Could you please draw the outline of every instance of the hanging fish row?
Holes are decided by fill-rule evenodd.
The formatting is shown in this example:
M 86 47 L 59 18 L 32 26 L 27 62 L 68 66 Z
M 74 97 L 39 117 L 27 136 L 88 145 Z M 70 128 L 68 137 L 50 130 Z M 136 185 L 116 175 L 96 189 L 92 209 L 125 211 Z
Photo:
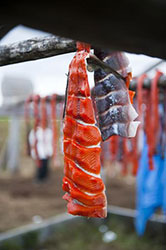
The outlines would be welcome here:
M 127 175 L 129 165 L 132 164 L 132 171 L 133 175 L 136 175 L 139 167 L 139 163 L 140 157 L 142 153 L 144 135 L 146 136 L 146 140 L 148 147 L 148 163 L 149 169 L 153 170 L 154 167 L 153 158 L 156 154 L 161 156 L 161 158 L 164 158 L 166 153 L 166 97 L 166 88 L 159 89 L 157 86 L 160 79 L 163 75 L 163 73 L 157 70 L 153 79 L 151 79 L 151 88 L 143 88 L 143 82 L 148 79 L 146 74 L 140 76 L 137 80 L 137 94 L 134 99 L 134 107 L 138 110 L 139 118 L 141 124 L 135 137 L 130 139 L 125 138 L 121 138 L 118 136 L 114 136 L 110 138 L 109 144 L 103 153 L 103 155 L 106 151 L 110 151 L 110 160 L 120 162 L 122 166 L 122 172 Z M 103 158 L 107 158 L 103 156 Z
M 56 104 L 57 98 L 56 94 L 51 95 L 53 96 L 40 97 L 39 95 L 33 95 L 28 98 L 25 103 L 25 113 L 24 111 L 26 129 L 27 153 L 29 157 L 32 153 L 32 150 L 34 150 L 36 161 L 37 166 L 39 166 L 40 162 L 37 149 L 37 142 L 36 133 L 39 127 L 43 129 L 43 130 L 47 128 L 47 127 L 51 127 L 52 131 L 52 147 L 53 155 L 52 153 L 53 162 L 54 166 L 56 164 L 57 148 L 57 133 L 58 135 L 56 121 L 57 117 L 57 113 Z M 29 136 L 30 132 L 33 128 L 36 141 L 35 146 L 34 148 L 30 147 L 29 140 Z M 31 118 L 32 117 L 34 118 L 33 123 L 32 125 Z M 59 97 L 61 102 L 61 97 Z M 61 103 L 63 105 L 62 101 Z
M 100 157 L 101 149 L 100 144 L 102 139 L 105 140 L 114 134 L 130 137 L 135 136 L 139 122 L 133 120 L 138 116 L 131 103 L 130 98 L 133 99 L 133 94 L 128 91 L 131 74 L 127 72 L 126 56 L 122 53 L 110 54 L 108 53 L 97 55 L 100 59 L 111 65 L 114 70 L 116 70 L 126 78 L 126 82 L 119 79 L 112 74 L 107 75 L 103 70 L 96 70 L 95 75 L 96 85 L 93 92 L 97 103 L 96 107 L 98 115 L 98 119 L 96 120 L 86 69 L 86 58 L 90 56 L 90 46 L 77 42 L 77 51 L 69 67 L 68 84 L 66 95 L 66 102 L 64 116 L 64 172 L 65 176 L 63 180 L 63 190 L 67 192 L 63 197 L 68 203 L 68 212 L 74 215 L 79 215 L 91 217 L 99 217 L 104 218 L 107 214 L 107 203 L 105 193 L 105 187 L 100 175 L 101 166 L 100 161 Z M 97 122 L 99 122 L 99 129 Z

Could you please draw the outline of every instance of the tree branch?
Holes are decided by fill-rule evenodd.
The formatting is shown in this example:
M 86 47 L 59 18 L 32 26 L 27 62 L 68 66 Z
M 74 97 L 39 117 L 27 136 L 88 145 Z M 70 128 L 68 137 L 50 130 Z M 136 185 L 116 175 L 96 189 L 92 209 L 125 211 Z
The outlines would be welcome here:
M 76 42 L 70 39 L 63 38 L 56 36 L 51 35 L 45 37 L 39 38 L 35 38 L 12 44 L 0 46 L 0 66 L 28 61 L 54 56 L 66 53 L 73 52 L 76 50 Z

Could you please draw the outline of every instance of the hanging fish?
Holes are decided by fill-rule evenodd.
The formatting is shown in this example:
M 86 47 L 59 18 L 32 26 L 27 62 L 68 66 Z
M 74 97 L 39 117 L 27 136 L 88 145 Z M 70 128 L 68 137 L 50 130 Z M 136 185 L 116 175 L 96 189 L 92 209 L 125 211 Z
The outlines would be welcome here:
M 129 165 L 133 163 L 132 145 L 132 140 L 133 138 L 129 140 L 128 138 L 122 137 L 122 153 L 123 155 L 121 161 L 122 169 L 122 173 L 123 175 L 127 175 L 129 172 Z
M 144 134 L 143 133 L 145 124 L 145 99 L 146 93 L 148 94 L 147 90 L 143 88 L 144 81 L 147 79 L 147 75 L 146 74 L 142 74 L 137 80 L 137 97 L 136 95 L 137 108 L 139 117 L 140 125 L 139 125 L 137 133 L 135 137 L 131 138 L 132 148 L 132 166 L 133 164 L 132 173 L 135 177 L 137 174 L 138 169 L 139 165 L 139 158 L 141 154 L 143 146 L 143 138 Z
M 110 153 L 111 161 L 113 161 L 117 160 L 118 148 L 119 141 L 119 137 L 115 135 L 111 137 L 109 143 L 109 149 Z
M 40 99 L 41 105 L 41 126 L 43 130 L 46 129 L 47 125 L 47 112 L 46 103 L 47 97 L 44 97 Z
M 153 169 L 154 168 L 153 163 L 153 155 L 151 152 L 152 141 L 153 139 L 152 131 L 151 114 L 152 116 L 151 109 L 151 90 L 149 89 L 144 89 L 143 86 L 144 82 L 147 77 L 147 76 L 145 73 L 138 78 L 137 91 L 137 95 L 138 109 L 139 117 L 141 121 L 141 125 L 139 128 L 139 138 L 141 138 L 143 142 L 143 140 L 142 131 L 144 130 L 146 137 L 148 148 L 148 155 L 149 169 Z
M 89 55 L 90 49 L 89 45 L 77 42 L 77 51 L 69 67 L 68 84 L 67 93 L 66 98 L 67 96 L 64 115 L 64 140 L 63 144 L 64 152 L 64 172 L 65 176 L 63 179 L 63 189 L 67 193 L 62 197 L 69 202 L 67 206 L 69 214 L 91 217 L 99 217 L 104 218 L 107 214 L 107 203 L 105 193 L 105 187 L 100 175 L 101 164 L 100 163 L 100 154 L 101 150 L 100 146 L 101 140 L 101 136 L 100 131 L 96 124 L 95 116 L 91 96 L 86 69 L 86 59 Z
M 150 170 L 154 169 L 153 154 L 151 148 L 153 142 L 151 141 L 153 140 L 152 136 L 152 132 L 151 115 L 152 115 L 151 112 L 151 105 L 150 90 L 146 90 L 145 92 L 144 90 L 144 94 L 145 102 L 144 102 L 146 107 L 145 114 L 145 122 L 144 129 L 146 136 L 148 148 L 148 158 L 149 168 Z
M 57 146 L 56 144 L 57 140 L 57 134 L 56 119 L 56 94 L 53 94 L 51 97 L 51 114 L 52 126 L 53 142 L 53 164 L 55 165 L 56 156 Z
M 137 108 L 139 116 L 140 124 L 140 126 L 138 128 L 137 139 L 138 137 L 137 148 L 137 152 L 140 156 L 143 147 L 144 133 L 145 124 L 146 106 L 146 102 L 147 102 L 146 98 L 146 94 L 150 94 L 149 90 L 148 90 L 143 87 L 144 81 L 146 81 L 147 77 L 147 75 L 146 74 L 142 74 L 142 75 L 138 77 L 137 82 L 137 94 L 136 98 L 137 100 Z
M 147 97 L 147 101 L 149 98 L 149 102 L 147 103 L 146 118 L 145 131 L 147 138 L 148 150 L 149 168 L 154 170 L 153 157 L 156 152 L 155 153 L 157 143 L 158 135 L 159 122 L 158 103 L 158 86 L 157 88 L 158 81 L 162 74 L 161 72 L 157 71 L 155 77 L 152 79 L 151 84 L 150 97 Z
M 30 110 L 29 106 L 32 99 L 31 96 L 25 101 L 24 110 L 25 125 L 26 131 L 26 151 L 28 156 L 32 155 L 31 154 L 31 151 L 29 141 L 29 134 L 31 130 L 30 119 L 30 113 L 29 115 Z
M 33 100 L 34 110 L 34 128 L 35 144 L 34 146 L 36 158 L 36 164 L 39 168 L 40 166 L 40 161 L 38 152 L 37 147 L 37 138 L 36 134 L 37 130 L 38 127 L 40 122 L 39 107 L 40 97 L 39 95 L 35 95 L 32 100 Z
M 144 92 L 147 90 L 143 90 L 143 86 L 144 82 L 147 77 L 147 75 L 145 74 L 143 74 L 138 78 L 137 83 L 137 102 L 138 110 L 139 118 L 141 121 L 141 123 L 139 127 L 139 131 L 143 126 L 143 124 L 144 118 L 143 112 L 144 96 Z
M 137 173 L 139 165 L 139 155 L 140 157 L 138 150 L 138 134 L 133 138 L 131 139 L 132 147 L 132 157 L 131 155 L 132 161 L 132 167 L 133 165 L 132 169 L 132 173 L 135 177 L 137 174 Z
M 158 89 L 157 85 L 160 77 L 161 77 L 162 73 L 160 71 L 156 71 L 155 77 L 151 80 L 151 88 L 149 89 L 144 89 L 143 91 L 143 83 L 146 78 L 147 78 L 146 74 L 144 74 L 138 78 L 138 84 L 137 88 L 138 94 L 137 92 L 138 106 L 138 110 L 141 121 L 142 121 L 142 125 L 140 126 L 139 131 L 144 127 L 144 129 L 146 136 L 148 146 L 148 150 L 149 168 L 152 169 L 154 168 L 153 163 L 153 157 L 156 152 L 156 148 L 158 139 L 159 131 L 159 118 L 158 105 L 159 101 L 158 94 Z M 143 104 L 145 108 L 143 109 Z M 144 125 L 143 123 L 144 120 Z
M 163 89 L 162 107 L 161 120 L 161 125 L 160 140 L 161 150 L 160 154 L 163 159 L 164 159 L 166 152 L 166 114 L 165 116 L 166 112 L 166 89 Z
M 150 154 L 154 155 L 156 153 L 156 149 L 158 140 L 159 130 L 159 94 L 158 83 L 159 79 L 163 74 L 163 73 L 157 70 L 155 76 L 152 81 L 151 86 L 151 120 L 152 132 L 151 130 L 152 136 L 152 143 L 151 143 L 149 151 L 150 151 Z
M 103 141 L 107 140 L 110 136 L 115 135 L 119 135 L 125 137 L 134 137 L 136 133 L 139 122 L 134 120 L 138 117 L 137 113 L 133 107 L 131 103 L 133 100 L 134 93 L 128 90 L 129 85 L 131 77 L 131 73 L 129 67 L 129 62 L 127 56 L 122 52 L 111 52 L 94 50 L 95 54 L 100 60 L 109 65 L 112 69 L 119 73 L 122 77 L 120 78 L 116 75 L 111 73 L 107 73 L 102 69 L 97 69 L 94 74 L 95 86 L 93 90 L 93 94 L 95 97 L 98 114 L 98 119 L 99 125 L 101 132 Z

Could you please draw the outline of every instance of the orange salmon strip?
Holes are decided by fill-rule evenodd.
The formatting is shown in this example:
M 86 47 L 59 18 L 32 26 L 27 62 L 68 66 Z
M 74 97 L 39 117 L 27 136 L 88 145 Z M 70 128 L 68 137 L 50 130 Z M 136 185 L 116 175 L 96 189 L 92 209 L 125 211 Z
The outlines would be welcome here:
M 64 150 L 65 156 L 66 156 L 71 159 L 78 164 L 84 169 L 90 172 L 90 173 L 99 174 L 100 172 L 100 156 L 101 148 L 97 147 L 91 148 L 87 148 L 78 144 L 75 142 L 71 140 L 67 139 L 68 140 L 64 140 Z
M 98 193 L 103 191 L 104 189 L 104 184 L 101 178 L 95 177 L 91 175 L 87 174 L 76 166 L 75 163 L 66 157 L 65 156 L 64 162 L 65 160 L 64 172 L 66 177 L 67 177 L 73 181 L 77 186 L 80 190 L 92 193 Z
M 101 135 L 98 128 L 95 126 L 88 125 L 86 126 L 77 122 L 77 121 L 72 118 L 68 116 L 65 117 L 66 120 L 63 131 L 64 133 L 64 137 L 67 138 L 71 138 L 81 145 L 86 146 L 97 145 L 101 140 Z

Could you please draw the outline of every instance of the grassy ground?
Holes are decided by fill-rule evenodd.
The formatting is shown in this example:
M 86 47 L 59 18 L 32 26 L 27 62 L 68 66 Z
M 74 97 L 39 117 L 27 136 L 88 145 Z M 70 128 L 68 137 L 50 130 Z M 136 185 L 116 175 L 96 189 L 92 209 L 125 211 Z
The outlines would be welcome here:
M 90 220 L 85 220 L 85 222 L 78 225 L 73 228 L 72 227 L 68 228 L 64 228 L 57 232 L 55 236 L 48 240 L 44 245 L 40 246 L 37 250 L 78 250 L 94 250 L 92 249 L 99 250 L 162 250 L 166 249 L 166 241 L 164 244 L 163 240 L 164 236 L 163 237 L 162 231 L 157 235 L 146 235 L 142 237 L 138 237 L 133 228 L 128 227 L 125 223 L 119 222 L 118 223 L 116 219 L 112 218 L 107 224 L 109 230 L 114 231 L 117 235 L 117 239 L 109 243 L 104 243 L 103 239 L 104 233 L 101 233 L 99 230 L 100 225 L 96 225 Z
M 7 138 L 8 130 L 8 118 L 4 117 L 1 117 L 0 120 L 0 151 L 1 153 L 1 149 L 2 149 L 5 142 Z

